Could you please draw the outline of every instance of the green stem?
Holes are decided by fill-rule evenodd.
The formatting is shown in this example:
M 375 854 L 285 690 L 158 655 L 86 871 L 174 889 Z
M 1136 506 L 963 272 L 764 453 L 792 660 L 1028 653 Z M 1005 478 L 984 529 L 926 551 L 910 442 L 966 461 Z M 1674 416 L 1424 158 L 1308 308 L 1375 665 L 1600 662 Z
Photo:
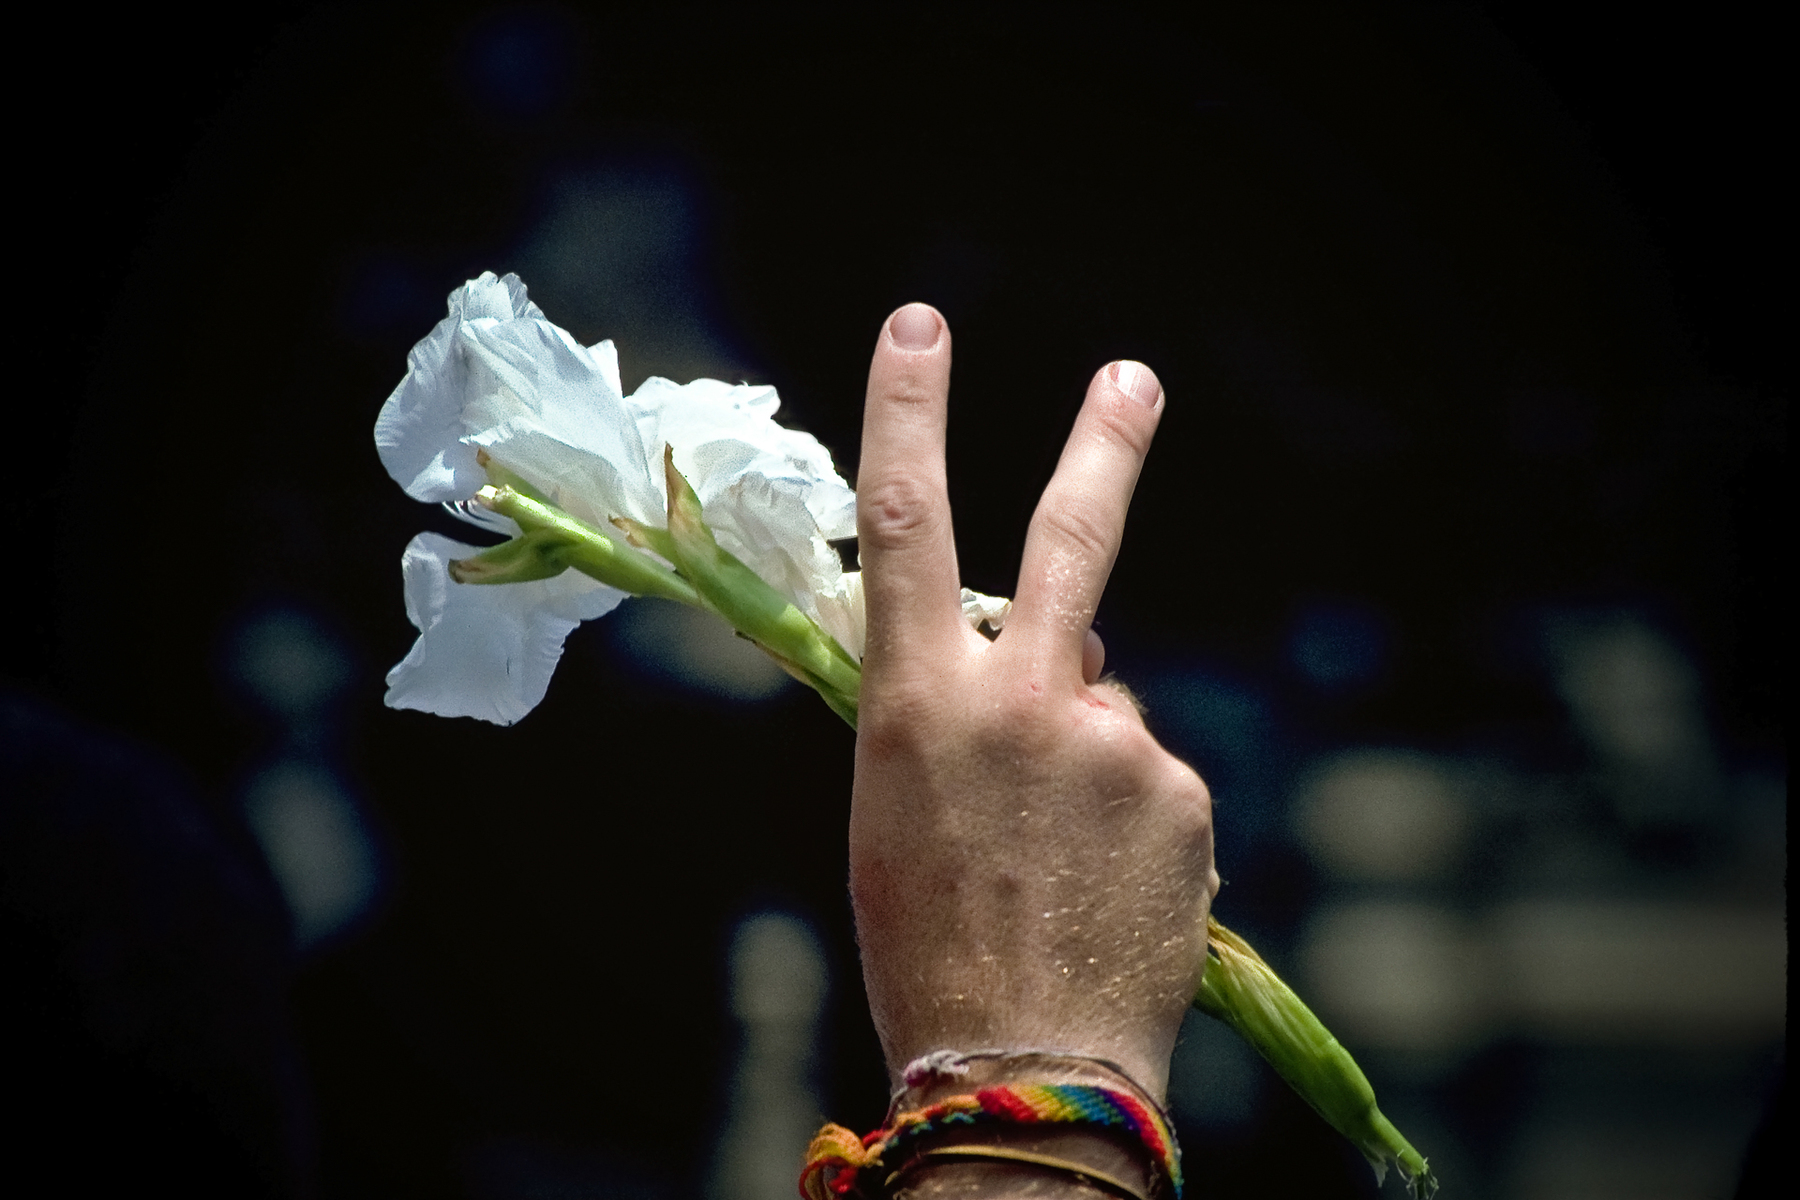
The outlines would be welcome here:
M 493 585 L 528 582 L 555 577 L 568 569 L 570 544 L 553 529 L 533 529 L 469 558 L 450 562 L 448 568 L 451 579 L 460 584 Z
M 482 488 L 476 499 L 491 510 L 513 519 L 529 534 L 554 535 L 564 543 L 560 552 L 568 565 L 605 584 L 638 596 L 656 596 L 698 606 L 702 600 L 693 585 L 646 555 L 619 542 L 597 528 L 551 505 L 529 498 L 510 486 Z
M 1194 1006 L 1225 1023 L 1251 1044 L 1296 1092 L 1363 1153 L 1381 1180 L 1389 1160 L 1397 1163 L 1415 1200 L 1427 1200 L 1439 1187 L 1425 1159 L 1379 1111 L 1372 1086 L 1351 1055 L 1247 943 L 1209 917 L 1209 956 Z
M 842 717 L 846 705 L 853 708 L 860 689 L 860 666 L 817 623 L 741 561 L 720 546 L 703 519 L 698 498 L 673 463 L 672 448 L 665 451 L 669 522 L 667 545 L 680 572 L 697 590 L 705 603 L 804 682 L 816 688 Z

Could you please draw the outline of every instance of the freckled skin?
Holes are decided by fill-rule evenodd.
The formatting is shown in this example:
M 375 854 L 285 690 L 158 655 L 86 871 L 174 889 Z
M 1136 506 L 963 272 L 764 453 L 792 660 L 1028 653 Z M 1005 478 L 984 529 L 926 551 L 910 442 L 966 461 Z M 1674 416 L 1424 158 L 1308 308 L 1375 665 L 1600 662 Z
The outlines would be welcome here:
M 861 474 L 860 538 L 867 590 L 868 624 L 850 835 L 850 881 L 871 1008 L 891 1070 L 939 1049 L 1055 1048 L 1114 1060 L 1161 1098 L 1176 1032 L 1196 987 L 1205 953 L 1204 921 L 1214 892 L 1210 801 L 1201 780 L 1154 742 L 1128 692 L 1099 681 L 1104 655 L 1091 623 L 1122 534 L 1129 495 L 1164 400 L 1150 375 L 1153 403 L 1124 393 L 1109 370 L 1096 376 L 1059 466 L 1033 520 L 1013 611 L 1001 636 L 990 643 L 961 620 L 942 453 L 949 366 L 949 333 L 937 318 L 936 340 L 919 347 L 927 309 L 914 305 L 889 319 L 872 365 Z

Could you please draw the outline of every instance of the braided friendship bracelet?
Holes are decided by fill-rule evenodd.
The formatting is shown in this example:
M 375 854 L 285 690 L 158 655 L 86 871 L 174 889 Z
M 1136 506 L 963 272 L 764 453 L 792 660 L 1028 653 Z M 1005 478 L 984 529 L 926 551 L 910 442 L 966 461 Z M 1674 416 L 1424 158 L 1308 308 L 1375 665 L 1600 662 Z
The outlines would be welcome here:
M 894 1116 L 886 1127 L 861 1137 L 838 1125 L 826 1125 L 812 1141 L 800 1179 L 800 1193 L 809 1200 L 828 1200 L 857 1193 L 863 1172 L 899 1165 L 902 1151 L 920 1139 L 937 1132 L 985 1124 L 1046 1125 L 1090 1125 L 1125 1132 L 1141 1143 L 1169 1182 L 1174 1200 L 1180 1200 L 1183 1183 L 1179 1153 L 1174 1136 L 1162 1114 L 1125 1090 L 1082 1084 L 996 1085 Z

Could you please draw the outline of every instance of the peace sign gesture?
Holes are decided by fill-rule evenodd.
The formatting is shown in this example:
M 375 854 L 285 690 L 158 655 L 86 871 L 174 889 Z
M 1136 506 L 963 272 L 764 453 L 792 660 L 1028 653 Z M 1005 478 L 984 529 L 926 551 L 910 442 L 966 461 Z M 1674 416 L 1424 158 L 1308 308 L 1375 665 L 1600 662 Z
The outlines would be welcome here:
M 935 309 L 915 303 L 893 313 L 879 337 L 870 372 L 859 477 L 858 527 L 867 601 L 867 630 L 850 835 L 851 887 L 872 1011 L 891 1070 L 935 1050 L 1054 1049 L 1111 1059 L 1160 1098 L 1178 1028 L 1198 984 L 1206 952 L 1205 918 L 1216 890 L 1209 795 L 1200 779 L 1153 740 L 1128 692 L 1099 680 L 1104 650 L 1090 626 L 1121 542 L 1130 498 L 1166 400 L 1155 376 L 1140 363 L 1116 362 L 1097 373 L 1029 529 L 1014 605 L 1002 636 L 990 643 L 963 619 L 944 456 L 951 357 L 951 333 Z

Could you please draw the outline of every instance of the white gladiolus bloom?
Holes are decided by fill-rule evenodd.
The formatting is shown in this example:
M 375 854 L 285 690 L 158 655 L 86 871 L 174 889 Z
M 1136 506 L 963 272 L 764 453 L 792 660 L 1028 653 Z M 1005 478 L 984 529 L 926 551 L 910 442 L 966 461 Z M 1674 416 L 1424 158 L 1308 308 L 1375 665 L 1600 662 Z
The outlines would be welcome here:
M 616 350 L 608 340 L 587 348 L 545 318 L 516 276 L 485 273 L 449 295 L 449 315 L 409 353 L 407 374 L 380 411 L 374 435 L 383 465 L 411 497 L 444 504 L 459 516 L 492 531 L 519 534 L 515 522 L 467 502 L 493 481 L 478 457 L 522 480 L 550 504 L 607 532 L 616 516 L 661 529 L 666 523 L 665 444 L 696 494 L 716 540 L 860 660 L 865 626 L 860 573 L 845 573 L 831 540 L 855 537 L 855 497 L 815 437 L 777 425 L 775 389 L 702 379 L 683 385 L 652 377 L 628 397 L 622 393 Z M 464 585 L 451 582 L 446 564 L 480 551 L 434 535 L 419 535 L 402 560 L 408 616 L 422 633 L 413 650 L 389 675 L 388 705 L 511 724 L 541 700 L 565 638 L 577 622 L 609 613 L 626 595 L 576 571 L 524 584 Z M 1000 623 L 1005 602 L 964 592 L 970 620 Z

